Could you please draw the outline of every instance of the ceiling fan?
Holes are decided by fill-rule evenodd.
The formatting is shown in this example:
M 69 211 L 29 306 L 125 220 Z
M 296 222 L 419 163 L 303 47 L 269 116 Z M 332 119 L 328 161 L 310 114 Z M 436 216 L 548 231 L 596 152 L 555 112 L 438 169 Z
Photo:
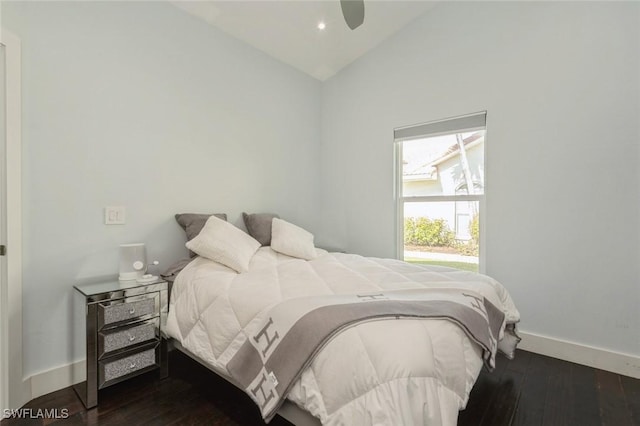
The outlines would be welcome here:
M 340 0 L 341 7 L 344 18 L 347 24 L 351 30 L 355 30 L 357 28 L 363 23 L 364 19 L 365 10 L 364 5 L 364 0 Z

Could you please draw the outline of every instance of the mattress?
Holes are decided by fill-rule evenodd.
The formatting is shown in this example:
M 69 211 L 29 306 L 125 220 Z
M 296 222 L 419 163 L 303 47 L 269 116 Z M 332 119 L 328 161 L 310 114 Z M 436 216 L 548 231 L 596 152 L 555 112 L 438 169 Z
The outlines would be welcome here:
M 483 364 L 481 348 L 456 324 L 443 319 L 393 319 L 362 322 L 335 335 L 314 358 L 295 383 L 286 397 L 328 425 L 456 425 L 459 410 L 464 409 L 470 392 Z M 285 301 L 303 297 L 417 289 L 451 289 L 470 290 L 483 296 L 505 314 L 507 325 L 519 322 L 519 313 L 505 288 L 495 280 L 483 275 L 437 266 L 415 265 L 392 259 L 368 258 L 352 254 L 319 252 L 318 258 L 308 261 L 279 254 L 268 247 L 261 247 L 251 261 L 248 272 L 239 274 L 216 262 L 198 257 L 180 272 L 173 286 L 167 324 L 167 333 L 219 374 L 228 377 L 227 365 L 251 334 L 255 332 L 273 307 Z

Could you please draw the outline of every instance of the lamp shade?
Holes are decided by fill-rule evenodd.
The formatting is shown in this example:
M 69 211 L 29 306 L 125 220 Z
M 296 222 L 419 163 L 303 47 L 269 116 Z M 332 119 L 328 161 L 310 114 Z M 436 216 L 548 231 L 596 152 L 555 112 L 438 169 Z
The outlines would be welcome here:
M 120 256 L 119 279 L 123 281 L 135 280 L 143 276 L 147 268 L 147 264 L 146 249 L 144 243 L 137 243 L 133 244 L 126 244 L 120 245 Z

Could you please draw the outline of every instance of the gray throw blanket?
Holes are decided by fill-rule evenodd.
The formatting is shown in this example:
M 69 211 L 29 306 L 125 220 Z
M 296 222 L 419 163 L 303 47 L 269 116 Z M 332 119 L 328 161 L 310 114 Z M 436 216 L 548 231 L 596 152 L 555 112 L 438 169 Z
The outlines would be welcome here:
M 287 300 L 273 307 L 262 324 L 255 329 L 227 364 L 227 368 L 231 376 L 259 406 L 263 417 L 267 422 L 272 419 L 292 386 L 320 350 L 335 334 L 348 327 L 363 321 L 386 318 L 419 318 L 446 319 L 460 326 L 467 336 L 482 347 L 485 364 L 490 369 L 494 369 L 499 333 L 504 328 L 505 314 L 482 296 L 471 291 L 452 289 L 413 289 L 362 294 L 317 296 Z

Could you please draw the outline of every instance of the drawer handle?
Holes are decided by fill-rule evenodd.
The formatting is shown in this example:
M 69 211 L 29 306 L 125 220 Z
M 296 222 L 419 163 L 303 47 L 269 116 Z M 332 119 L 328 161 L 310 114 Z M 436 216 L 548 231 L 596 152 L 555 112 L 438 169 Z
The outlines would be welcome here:
M 130 363 L 129 367 L 130 369 L 134 369 L 136 366 L 136 364 L 134 363 Z
M 135 314 L 135 307 L 133 307 L 129 310 L 129 314 L 131 315 Z
M 129 335 L 129 341 L 132 342 L 135 340 L 135 336 L 133 335 Z

